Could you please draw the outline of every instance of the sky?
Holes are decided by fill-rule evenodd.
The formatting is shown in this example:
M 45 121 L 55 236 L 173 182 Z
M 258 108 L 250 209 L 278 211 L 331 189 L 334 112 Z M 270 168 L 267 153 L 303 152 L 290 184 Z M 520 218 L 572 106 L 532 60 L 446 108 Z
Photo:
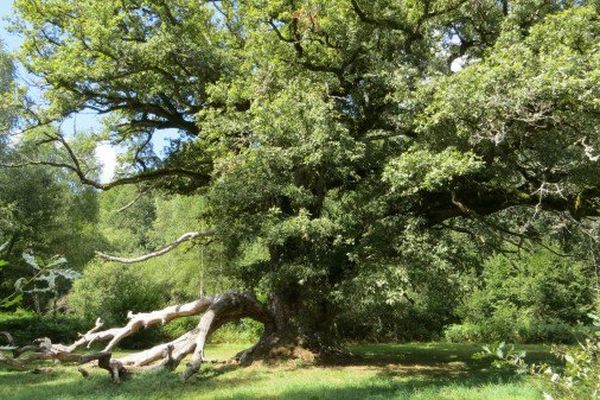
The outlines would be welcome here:
M 66 120 L 61 125 L 61 129 L 67 137 L 73 136 L 75 132 L 79 132 L 102 129 L 102 125 L 97 115 L 93 112 L 88 111 L 84 111 L 74 115 Z M 102 171 L 99 178 L 101 182 L 108 182 L 113 178 L 118 161 L 117 158 L 122 149 L 107 143 L 102 143 L 96 147 L 95 156 L 102 167 Z M 0 38 L 9 51 L 17 51 L 22 41 L 20 37 L 7 31 L 8 23 L 7 19 L 13 15 L 12 4 L 14 0 L 0 0 Z M 168 146 L 170 139 L 177 136 L 176 130 L 164 130 L 154 135 L 153 144 L 155 151 L 160 155 L 164 155 L 163 149 Z M 21 67 L 17 74 L 18 78 L 24 80 L 33 80 Z

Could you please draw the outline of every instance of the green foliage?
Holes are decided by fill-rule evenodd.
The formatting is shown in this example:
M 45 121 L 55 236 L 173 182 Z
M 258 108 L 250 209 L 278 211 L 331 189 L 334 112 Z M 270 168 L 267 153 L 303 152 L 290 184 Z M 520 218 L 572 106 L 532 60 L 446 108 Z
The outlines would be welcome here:
M 21 98 L 22 91 L 20 90 L 15 82 L 15 64 L 12 56 L 7 53 L 3 42 L 0 38 L 0 130 L 3 132 L 8 131 L 16 125 L 19 116 L 18 109 Z M 6 146 L 7 140 L 3 135 L 0 135 L 0 154 L 4 152 L 3 146 Z
M 338 293 L 340 302 L 344 302 L 344 310 L 336 322 L 338 330 L 342 335 L 354 340 L 395 341 L 402 340 L 435 340 L 442 336 L 443 328 L 447 325 L 457 321 L 456 306 L 472 289 L 475 281 L 474 275 L 485 253 L 477 244 L 467 240 L 461 235 L 441 231 L 435 232 L 424 232 L 417 224 L 405 231 L 400 246 L 402 257 L 397 259 L 397 263 L 384 264 L 366 263 L 360 265 L 360 273 L 342 287 Z
M 459 324 L 451 324 L 444 329 L 444 339 L 449 342 L 454 343 L 484 343 L 496 340 L 505 339 L 515 343 L 561 343 L 574 344 L 584 340 L 587 335 L 592 331 L 592 327 L 579 325 L 571 325 L 564 323 L 546 323 L 542 322 L 526 325 L 511 325 L 505 321 L 496 321 L 488 323 L 478 324 L 468 322 L 463 322 Z
M 157 259 L 150 260 L 139 266 L 145 275 L 157 282 L 163 282 L 167 291 L 166 295 L 174 301 L 189 300 L 197 298 L 200 293 L 213 294 L 236 288 L 236 280 L 231 278 L 231 265 L 225 257 L 220 243 L 206 243 L 201 242 L 195 245 L 184 245 L 177 251 Z M 200 196 L 176 196 L 156 196 L 154 200 L 155 216 L 148 231 L 148 248 L 158 248 L 164 244 L 176 240 L 182 233 L 197 230 L 205 230 L 209 228 L 206 219 L 206 200 Z
M 450 147 L 437 154 L 433 154 L 427 149 L 410 148 L 399 157 L 389 162 L 382 176 L 383 180 L 389 183 L 393 191 L 400 191 L 405 195 L 412 195 L 420 190 L 431 191 L 436 191 L 450 184 L 453 179 L 476 172 L 485 165 L 474 153 L 467 154 Z
M 596 400 L 600 398 L 600 319 L 591 314 L 596 329 L 586 335 L 585 339 L 575 346 L 565 348 L 557 347 L 553 348 L 553 354 L 562 361 L 561 365 L 542 363 L 529 363 L 525 361 L 526 351 L 515 351 L 515 346 L 508 346 L 503 342 L 495 347 L 484 346 L 483 351 L 473 356 L 479 359 L 488 358 L 494 360 L 492 365 L 502 368 L 507 368 L 515 369 L 518 374 L 529 374 L 535 377 L 544 390 L 544 398 L 550 400 L 572 400 L 587 399 Z
M 1 252 L 8 265 L 0 270 L 0 297 L 5 297 L 14 292 L 14 286 L 18 279 L 31 275 L 32 266 L 23 259 L 22 253 L 31 253 L 46 260 L 58 254 L 66 259 L 71 269 L 78 271 L 92 258 L 95 250 L 102 245 L 103 240 L 98 231 L 97 219 L 98 215 L 97 193 L 75 181 L 67 172 L 40 167 L 26 167 L 17 169 L 0 169 L 0 185 L 3 189 L 0 193 L 0 242 L 6 244 Z M 0 153 L 0 163 L 12 162 L 20 156 L 31 156 L 32 147 L 24 144 Z M 70 285 L 60 285 L 57 292 L 60 296 L 65 293 Z M 32 306 L 30 298 L 25 305 Z M 42 309 L 46 304 L 41 304 Z
M 397 341 L 426 341 L 438 339 L 445 325 L 455 320 L 455 299 L 462 297 L 460 283 L 440 274 L 437 280 L 432 269 L 428 270 L 433 274 L 420 281 L 406 270 L 413 270 L 399 266 L 388 266 L 384 273 L 372 273 L 355 280 L 347 290 L 352 292 L 344 292 L 340 297 L 350 302 L 336 320 L 337 331 L 345 338 L 353 340 L 384 342 Z
M 31 296 L 34 302 L 36 313 L 41 314 L 40 301 L 40 296 L 54 300 L 54 312 L 56 312 L 56 303 L 59 292 L 61 286 L 69 285 L 76 279 L 80 277 L 79 273 L 65 266 L 68 263 L 64 257 L 53 257 L 48 260 L 44 260 L 27 253 L 23 253 L 22 257 L 27 265 L 33 269 L 29 274 L 21 277 L 16 280 L 14 284 L 14 292 L 9 295 L 0 301 L 0 308 L 11 308 L 21 304 L 25 295 Z
M 539 341 L 576 342 L 587 329 L 577 327 L 577 323 L 589 323 L 588 313 L 593 305 L 594 293 L 594 282 L 591 278 L 590 270 L 582 263 L 560 256 L 548 249 L 539 249 L 534 254 L 518 257 L 498 255 L 487 260 L 484 266 L 481 287 L 471 293 L 457 311 L 464 320 L 464 324 L 449 327 L 445 335 L 449 341 L 473 340 L 478 342 L 504 340 L 523 343 Z
M 48 315 L 41 316 L 31 311 L 22 309 L 17 309 L 12 312 L 4 312 L 0 313 L 0 331 L 5 331 L 10 333 L 13 337 L 18 345 L 30 344 L 32 341 L 41 337 L 48 337 L 55 343 L 67 343 L 77 339 L 77 332 L 83 332 L 90 328 L 85 322 L 71 316 L 65 315 L 52 316 Z
M 557 350 L 558 355 L 565 361 L 565 370 L 557 372 L 551 368 L 538 367 L 537 375 L 543 377 L 546 383 L 545 387 L 552 393 L 552 398 L 568 400 L 589 399 L 596 400 L 600 398 L 600 331 L 596 330 L 595 334 L 590 335 L 576 347 L 566 350 Z M 598 320 L 596 320 L 596 327 L 599 328 Z
M 480 278 L 476 243 L 503 246 L 482 232 L 499 219 L 489 215 L 505 210 L 500 228 L 517 226 L 524 231 L 502 233 L 507 240 L 530 235 L 524 209 L 563 212 L 579 217 L 599 215 L 600 187 L 597 161 L 600 85 L 600 23 L 596 1 L 549 1 L 363 0 L 234 1 L 150 0 L 126 2 L 119 0 L 15 0 L 15 30 L 25 37 L 19 60 L 46 83 L 40 112 L 45 119 L 61 118 L 89 108 L 105 115 L 105 131 L 75 136 L 70 144 L 50 128 L 35 128 L 23 145 L 42 150 L 18 158 L 65 162 L 89 184 L 97 171 L 89 155 L 95 144 L 107 139 L 124 149 L 117 181 L 96 187 L 108 188 L 125 183 L 139 183 L 138 190 L 165 189 L 194 197 L 162 200 L 144 196 L 127 211 L 115 211 L 138 195 L 129 189 L 102 197 L 104 248 L 121 254 L 141 253 L 177 237 L 184 230 L 215 227 L 215 243 L 204 252 L 187 245 L 161 261 L 150 261 L 140 268 L 139 282 L 166 282 L 157 291 L 171 299 L 197 297 L 196 286 L 206 292 L 242 287 L 253 289 L 261 298 L 289 303 L 303 327 L 323 326 L 340 309 L 354 303 L 358 316 L 388 313 L 374 303 L 409 307 L 403 321 L 413 318 L 434 332 L 458 319 L 451 301 L 462 298 L 479 278 L 484 282 L 459 311 L 467 322 L 490 327 L 486 332 L 520 338 L 519 329 L 584 322 L 591 292 L 582 263 L 569 264 L 542 252 L 513 270 L 511 259 L 493 258 Z M 73 193 L 46 176 L 35 176 L 26 190 L 9 191 L 2 214 L 20 213 L 39 217 L 23 225 L 32 242 L 49 246 L 56 207 Z M 163 129 L 176 129 L 179 133 L 161 159 L 151 147 L 153 136 Z M 90 266 L 87 279 L 110 293 L 109 284 L 129 286 L 112 273 L 102 279 L 98 266 Z M 144 298 L 135 308 L 136 294 L 111 311 L 146 307 Z M 56 193 L 45 201 L 37 190 L 44 185 Z M 81 283 L 74 298 L 94 289 Z M 461 58 L 466 64 L 460 71 L 449 67 Z M 127 269 L 122 278 L 132 280 L 135 274 Z M 83 157 L 82 169 L 72 155 Z M 97 290 L 88 303 L 99 302 Z M 22 197 L 32 197 L 30 209 Z M 406 329 L 386 326 L 388 332 Z M 468 236 L 453 237 L 455 231 Z
M 484 335 L 482 332 L 482 327 L 476 324 L 464 322 L 460 324 L 452 324 L 446 327 L 444 331 L 444 337 L 446 341 L 453 343 L 480 343 L 485 342 Z
M 260 322 L 245 318 L 238 321 L 228 323 L 222 326 L 209 337 L 209 343 L 215 343 L 244 344 L 251 344 L 256 343 L 263 331 L 264 327 Z M 197 327 L 199 318 L 195 317 L 176 319 L 165 326 L 161 326 L 158 334 L 172 340 L 179 337 Z
M 100 194 L 100 216 L 99 231 L 107 242 L 102 251 L 128 255 L 146 253 L 174 241 L 185 232 L 208 228 L 205 217 L 206 209 L 206 201 L 200 196 L 169 195 L 158 192 L 146 191 L 140 196 L 133 187 L 124 187 Z M 161 257 L 143 262 L 135 267 L 149 281 L 161 283 L 161 293 L 165 302 L 178 302 L 187 301 L 197 298 L 200 293 L 216 293 L 236 287 L 234 281 L 229 278 L 231 264 L 225 260 L 221 244 L 198 243 L 181 245 L 177 250 Z
M 211 334 L 210 343 L 256 343 L 263 331 L 264 327 L 262 324 L 250 319 L 243 319 L 237 322 L 226 324 L 212 335 Z
M 139 192 L 149 188 L 130 186 L 103 192 L 99 195 L 99 214 L 98 223 L 100 232 L 106 240 L 103 250 L 131 254 L 144 249 L 149 246 L 148 232 L 156 215 L 156 209 L 152 192 L 148 192 L 140 197 Z
M 109 326 L 123 324 L 127 319 L 128 312 L 133 311 L 138 312 L 151 311 L 163 305 L 164 299 L 163 295 L 164 291 L 162 285 L 154 282 L 134 267 L 128 268 L 121 265 L 109 263 L 92 263 L 87 266 L 82 278 L 76 281 L 69 296 L 69 305 L 77 316 L 82 318 L 90 324 L 99 316 Z
M 560 13 L 543 17 L 526 34 L 517 26 L 506 23 L 505 30 L 481 61 L 468 66 L 456 74 L 436 80 L 424 86 L 434 94 L 423 115 L 421 131 L 434 142 L 457 140 L 478 149 L 478 154 L 490 154 L 511 150 L 515 152 L 512 156 L 507 154 L 488 164 L 488 173 L 497 172 L 505 183 L 510 176 L 515 177 L 517 172 L 509 168 L 517 162 L 521 167 L 529 167 L 534 160 L 557 173 L 567 173 L 570 179 L 561 182 L 561 187 L 577 187 L 583 183 L 592 184 L 592 167 L 582 147 L 573 146 L 574 142 L 586 137 L 596 145 L 597 136 L 591 131 L 597 106 L 600 59 L 597 50 L 599 43 L 597 9 L 591 5 L 570 8 Z M 516 161 L 527 154 L 527 159 Z

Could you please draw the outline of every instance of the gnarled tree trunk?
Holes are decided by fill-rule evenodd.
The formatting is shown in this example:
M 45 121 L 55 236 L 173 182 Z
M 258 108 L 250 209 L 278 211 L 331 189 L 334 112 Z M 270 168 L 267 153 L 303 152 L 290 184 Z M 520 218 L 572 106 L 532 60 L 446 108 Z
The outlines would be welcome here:
M 287 286 L 284 290 L 280 290 L 272 294 L 269 299 L 268 310 L 270 318 L 265 324 L 264 332 L 258 342 L 249 349 L 239 353 L 237 357 L 242 364 L 248 364 L 260 359 L 287 358 L 296 358 L 311 362 L 333 356 L 338 357 L 345 353 L 338 340 L 338 336 L 333 326 L 333 321 L 337 313 L 337 309 L 326 296 L 317 296 L 309 291 L 301 291 L 299 287 Z

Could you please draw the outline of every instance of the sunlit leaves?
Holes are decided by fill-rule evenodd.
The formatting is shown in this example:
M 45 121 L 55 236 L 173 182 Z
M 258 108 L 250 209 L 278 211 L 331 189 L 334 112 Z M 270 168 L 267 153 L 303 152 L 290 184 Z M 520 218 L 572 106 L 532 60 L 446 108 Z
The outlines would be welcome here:
M 432 191 L 444 187 L 448 187 L 455 178 L 476 172 L 483 167 L 483 163 L 474 153 L 462 153 L 454 148 L 448 148 L 439 153 L 432 153 L 425 149 L 411 148 L 398 158 L 391 161 L 387 166 L 383 176 L 384 181 L 389 183 L 393 191 L 398 191 L 405 195 L 413 194 L 420 190 Z

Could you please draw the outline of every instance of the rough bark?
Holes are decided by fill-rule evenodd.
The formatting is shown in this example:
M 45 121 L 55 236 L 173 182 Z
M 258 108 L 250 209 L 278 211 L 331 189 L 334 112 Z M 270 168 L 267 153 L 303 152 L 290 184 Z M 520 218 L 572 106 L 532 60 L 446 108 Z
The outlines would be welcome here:
M 349 354 L 340 346 L 337 334 L 333 328 L 333 320 L 338 310 L 325 298 L 318 299 L 318 296 L 311 296 L 296 290 L 292 287 L 287 287 L 283 290 L 273 293 L 269 301 L 268 311 L 271 317 L 265 324 L 264 333 L 254 346 L 237 354 L 236 358 L 243 366 L 258 360 L 291 359 L 299 359 L 305 362 L 323 361 L 333 357 L 338 358 Z

